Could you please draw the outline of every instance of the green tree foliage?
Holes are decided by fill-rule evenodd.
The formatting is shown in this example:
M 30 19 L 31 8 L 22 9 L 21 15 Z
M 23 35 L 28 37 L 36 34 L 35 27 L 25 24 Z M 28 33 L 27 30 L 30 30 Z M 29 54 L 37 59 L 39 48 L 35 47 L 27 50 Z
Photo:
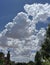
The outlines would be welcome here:
M 50 25 L 49 25 L 47 30 L 46 33 L 46 37 L 43 44 L 42 45 L 42 49 L 41 49 L 43 57 L 44 59 L 44 57 L 49 58 L 50 56 Z
M 49 23 L 48 28 L 46 32 L 46 37 L 49 37 L 50 39 L 50 25 Z
M 44 60 L 46 61 L 41 64 L 43 65 L 50 65 L 50 61 L 47 59 Z
M 26 65 L 34 65 L 36 64 L 32 61 L 31 61 Z
M 41 54 L 37 51 L 36 55 L 35 56 L 35 65 L 42 65 L 41 60 Z

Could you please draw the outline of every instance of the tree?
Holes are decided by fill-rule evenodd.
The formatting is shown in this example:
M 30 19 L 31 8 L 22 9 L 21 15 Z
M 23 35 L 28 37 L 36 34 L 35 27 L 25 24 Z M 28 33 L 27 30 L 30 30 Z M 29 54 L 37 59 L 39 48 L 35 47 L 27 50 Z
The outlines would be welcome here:
M 36 64 L 32 61 L 28 61 L 30 62 L 26 65 L 34 65 Z
M 36 55 L 35 56 L 35 65 L 42 65 L 41 60 L 41 56 L 40 52 L 37 51 Z
M 10 64 L 10 51 L 8 51 L 7 56 L 7 64 Z
M 50 39 L 50 25 L 49 23 L 48 28 L 46 32 L 46 37 L 49 37 Z
M 42 50 L 43 59 L 44 57 L 49 58 L 50 56 L 50 25 L 49 25 L 47 30 L 46 31 L 46 37 L 43 44 L 42 45 L 41 52 Z

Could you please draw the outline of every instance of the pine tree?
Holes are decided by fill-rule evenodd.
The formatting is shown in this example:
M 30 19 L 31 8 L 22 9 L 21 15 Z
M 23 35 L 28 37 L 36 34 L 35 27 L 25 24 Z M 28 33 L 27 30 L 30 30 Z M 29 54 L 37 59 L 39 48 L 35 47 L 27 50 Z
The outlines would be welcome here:
M 38 51 L 35 56 L 35 65 L 42 65 L 41 60 L 41 55 Z
M 10 51 L 8 51 L 7 58 L 7 64 L 11 63 L 10 62 Z
M 44 59 L 44 57 L 49 58 L 50 56 L 50 25 L 49 25 L 47 30 L 46 31 L 46 37 L 43 44 L 42 45 L 42 50 L 41 48 L 43 57 Z

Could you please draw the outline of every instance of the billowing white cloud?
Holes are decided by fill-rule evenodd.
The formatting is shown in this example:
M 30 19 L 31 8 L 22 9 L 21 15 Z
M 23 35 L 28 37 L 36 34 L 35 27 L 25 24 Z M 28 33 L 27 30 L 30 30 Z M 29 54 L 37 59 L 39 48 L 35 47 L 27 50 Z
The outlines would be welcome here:
M 7 52 L 7 48 L 9 48 L 10 49 L 11 47 L 11 60 L 13 60 L 17 62 L 17 61 L 22 62 L 27 62 L 31 60 L 33 61 L 35 56 L 37 50 L 38 51 L 41 47 L 40 46 L 42 41 L 44 40 L 45 36 L 44 36 L 46 32 L 45 28 L 42 28 L 41 26 L 40 30 L 36 29 L 36 24 L 40 22 L 46 23 L 48 21 L 46 21 L 49 16 L 50 18 L 50 5 L 48 4 L 35 4 L 35 3 L 31 5 L 27 4 L 24 6 L 24 8 L 26 12 L 25 14 L 25 12 L 21 12 L 17 14 L 17 15 L 13 20 L 13 21 L 8 23 L 8 24 L 5 25 L 5 29 L 0 33 L 0 49 L 3 49 L 3 53 L 5 51 L 6 54 Z M 32 20 L 28 17 L 31 16 L 32 16 Z
M 29 14 L 27 15 L 29 15 L 33 16 L 33 20 L 37 20 L 37 22 L 40 21 L 45 21 L 49 16 L 50 18 L 50 5 L 48 3 L 44 4 L 40 4 L 39 2 L 39 4 L 35 3 L 31 5 L 27 4 L 24 6 L 25 11 Z

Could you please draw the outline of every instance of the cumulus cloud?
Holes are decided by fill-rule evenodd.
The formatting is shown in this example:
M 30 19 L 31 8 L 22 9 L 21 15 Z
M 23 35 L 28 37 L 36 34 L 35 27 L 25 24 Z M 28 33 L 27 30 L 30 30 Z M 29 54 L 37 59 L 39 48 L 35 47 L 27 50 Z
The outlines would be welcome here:
M 41 47 L 40 46 L 42 41 L 44 40 L 45 36 L 44 36 L 46 32 L 45 28 L 42 28 L 42 26 L 39 30 L 35 28 L 37 27 L 36 24 L 40 22 L 39 21 L 44 23 L 48 22 L 46 21 L 49 16 L 50 18 L 50 5 L 48 4 L 37 4 L 35 3 L 31 5 L 27 4 L 24 6 L 24 8 L 26 12 L 27 13 L 23 12 L 18 13 L 16 17 L 14 17 L 13 21 L 8 23 L 8 24 L 5 25 L 5 29 L 0 33 L 0 49 L 2 49 L 4 53 L 4 50 L 6 54 L 7 53 L 7 49 L 8 47 L 11 51 L 11 60 L 13 60 L 17 62 L 17 61 L 20 62 L 27 62 L 31 60 L 33 61 L 35 56 L 37 50 L 38 51 Z M 28 17 L 31 16 L 32 16 L 32 20 Z
M 50 5 L 48 3 L 44 4 L 39 4 L 41 3 L 37 4 L 35 3 L 31 5 L 27 4 L 24 6 L 25 11 L 29 14 L 27 15 L 29 15 L 33 16 L 33 20 L 37 20 L 38 23 L 39 19 L 41 21 L 45 21 L 49 16 L 50 18 Z

